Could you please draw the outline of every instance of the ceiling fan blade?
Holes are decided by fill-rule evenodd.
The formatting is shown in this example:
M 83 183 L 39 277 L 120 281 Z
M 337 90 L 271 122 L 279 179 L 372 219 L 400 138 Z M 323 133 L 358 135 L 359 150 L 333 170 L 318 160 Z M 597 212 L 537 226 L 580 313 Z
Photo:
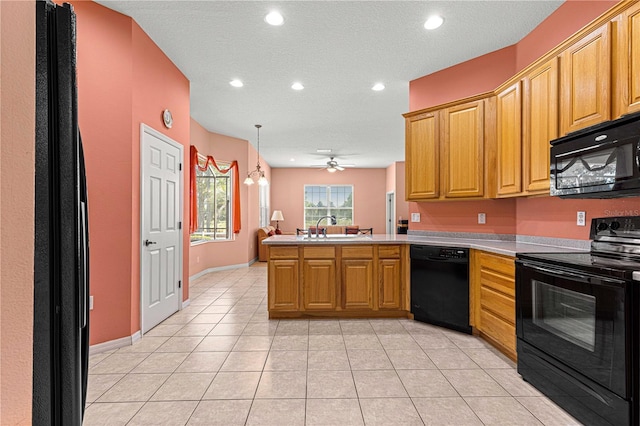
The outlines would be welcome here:
M 345 168 L 339 165 L 336 165 L 335 168 L 339 171 L 343 171 L 344 169 Z

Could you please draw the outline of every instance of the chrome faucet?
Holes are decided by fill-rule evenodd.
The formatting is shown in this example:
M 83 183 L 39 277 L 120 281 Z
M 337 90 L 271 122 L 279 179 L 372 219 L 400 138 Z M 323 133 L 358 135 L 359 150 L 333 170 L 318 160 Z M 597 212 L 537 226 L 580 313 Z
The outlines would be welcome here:
M 331 225 L 336 225 L 337 223 L 336 217 L 333 215 L 327 215 L 329 216 L 324 216 L 318 219 L 315 229 L 316 229 L 316 238 L 319 238 L 319 234 L 318 230 L 319 224 L 322 220 L 326 218 L 331 219 Z M 311 228 L 309 228 L 308 231 L 308 237 L 311 238 Z M 326 239 L 327 236 L 326 233 L 326 229 L 323 229 L 323 235 Z

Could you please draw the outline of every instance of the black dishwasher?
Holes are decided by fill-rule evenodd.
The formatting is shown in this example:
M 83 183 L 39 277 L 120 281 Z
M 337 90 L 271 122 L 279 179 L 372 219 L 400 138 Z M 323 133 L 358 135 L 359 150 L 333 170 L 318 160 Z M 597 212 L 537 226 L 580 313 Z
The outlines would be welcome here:
M 421 321 L 471 334 L 471 327 L 469 323 L 469 254 L 468 249 L 460 248 L 411 245 L 410 251 L 411 263 L 411 311 L 414 315 L 415 320 Z

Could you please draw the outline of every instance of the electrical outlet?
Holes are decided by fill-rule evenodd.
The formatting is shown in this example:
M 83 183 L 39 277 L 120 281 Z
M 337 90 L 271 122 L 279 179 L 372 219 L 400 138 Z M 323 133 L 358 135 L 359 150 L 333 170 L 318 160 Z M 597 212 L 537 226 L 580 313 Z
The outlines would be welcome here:
M 411 222 L 420 222 L 420 213 L 411 213 Z
M 582 211 L 578 211 L 577 214 L 577 223 L 576 221 L 577 226 L 586 226 L 586 212 Z
M 484 213 L 478 213 L 478 224 L 486 224 L 486 214 Z
M 92 310 L 93 310 L 93 296 L 90 296 L 89 299 L 89 309 Z
M 196 256 L 196 263 L 199 263 L 200 261 L 199 256 Z

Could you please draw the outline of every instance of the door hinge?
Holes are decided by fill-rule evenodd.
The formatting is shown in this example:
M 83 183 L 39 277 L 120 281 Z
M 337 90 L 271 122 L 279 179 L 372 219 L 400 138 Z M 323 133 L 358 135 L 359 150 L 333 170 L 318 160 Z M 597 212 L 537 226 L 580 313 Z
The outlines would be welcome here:
M 182 284 L 180 279 L 178 282 L 178 288 L 182 288 Z
M 182 170 L 182 163 L 179 163 L 179 170 Z
M 182 229 L 182 223 L 180 220 L 178 224 L 178 229 Z

